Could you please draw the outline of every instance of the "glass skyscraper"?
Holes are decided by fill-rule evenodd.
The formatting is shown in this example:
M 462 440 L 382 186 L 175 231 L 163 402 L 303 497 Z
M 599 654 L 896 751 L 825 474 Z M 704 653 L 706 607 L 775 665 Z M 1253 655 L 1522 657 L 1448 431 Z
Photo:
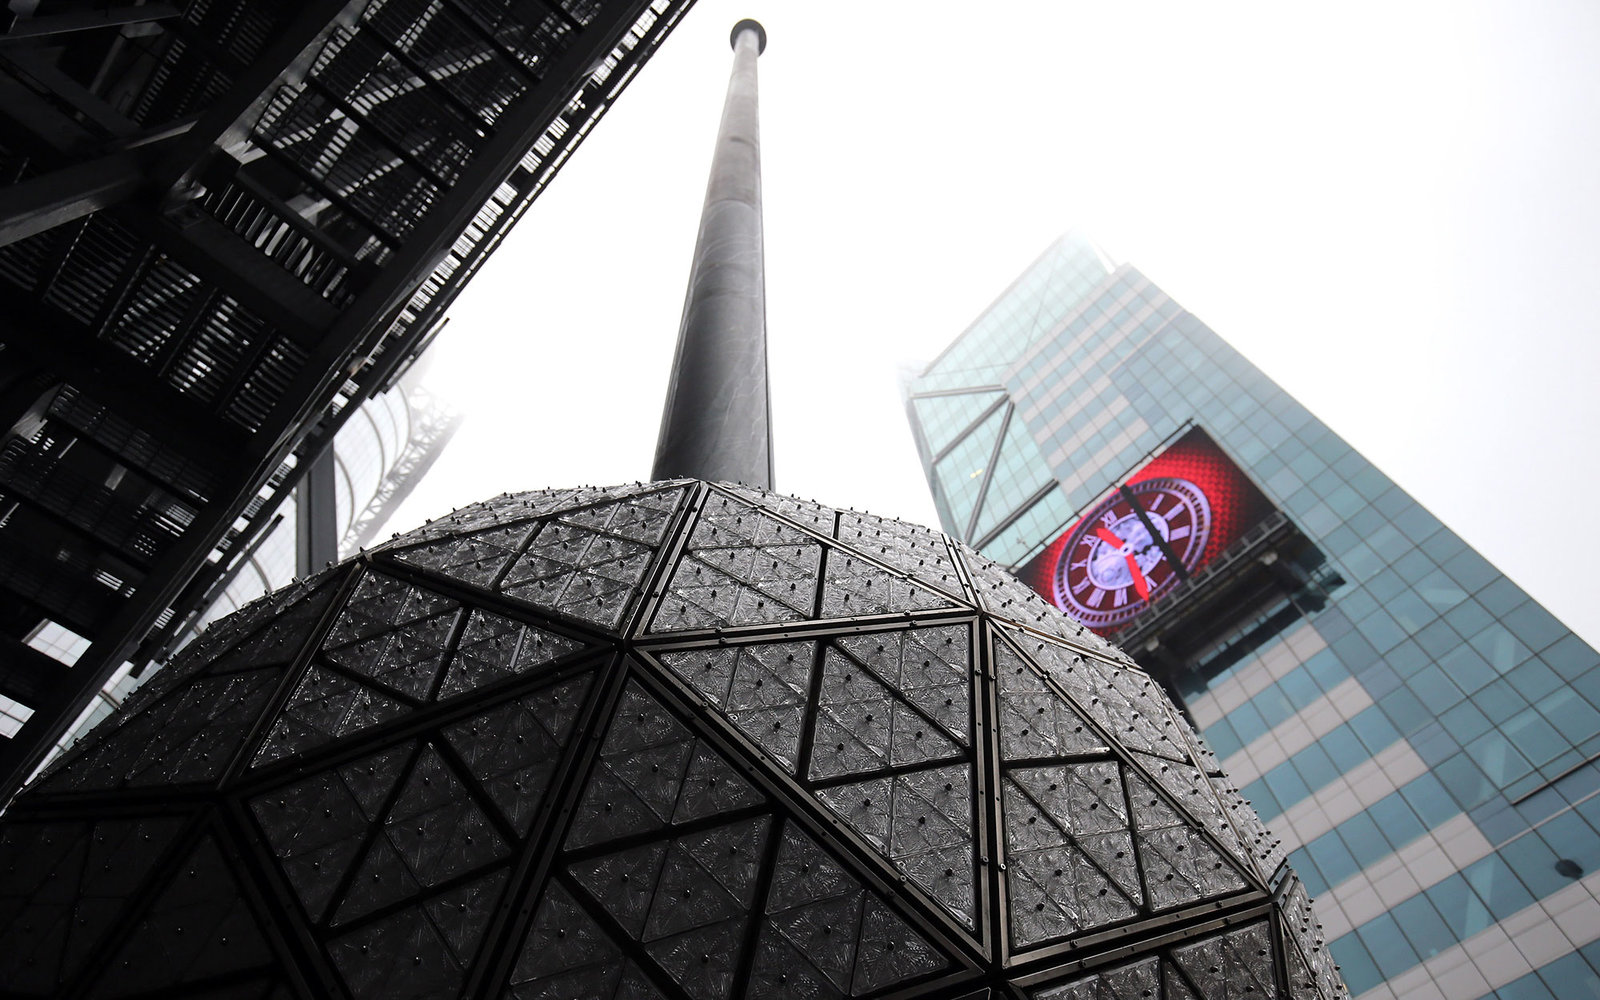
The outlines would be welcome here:
M 1122 646 L 1164 681 L 1289 853 L 1290 862 L 1317 897 L 1317 911 L 1353 994 L 1362 998 L 1542 1000 L 1600 995 L 1600 655 L 1137 269 L 1116 265 L 1077 234 L 1054 244 L 907 389 L 910 418 L 944 529 L 1007 565 L 1044 596 Z

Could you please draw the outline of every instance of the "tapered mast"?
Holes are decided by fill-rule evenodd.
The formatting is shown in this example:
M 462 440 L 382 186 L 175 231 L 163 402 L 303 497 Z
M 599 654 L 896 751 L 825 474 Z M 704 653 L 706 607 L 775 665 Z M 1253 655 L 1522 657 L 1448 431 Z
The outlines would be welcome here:
M 767 41 L 762 25 L 747 18 L 735 25 L 730 38 L 735 55 L 700 224 L 652 474 L 653 479 L 684 477 L 729 481 L 772 489 L 772 457 L 766 345 L 760 162 L 756 62 Z

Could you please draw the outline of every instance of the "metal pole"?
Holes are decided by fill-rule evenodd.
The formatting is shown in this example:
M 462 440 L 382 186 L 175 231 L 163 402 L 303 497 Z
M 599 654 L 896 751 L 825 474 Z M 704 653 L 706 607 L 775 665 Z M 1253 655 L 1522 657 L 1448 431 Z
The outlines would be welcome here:
M 745 19 L 734 26 L 731 39 L 735 57 L 708 184 L 652 474 L 654 480 L 685 476 L 772 489 L 770 406 L 767 372 L 756 62 L 766 43 L 765 31 L 756 21 Z

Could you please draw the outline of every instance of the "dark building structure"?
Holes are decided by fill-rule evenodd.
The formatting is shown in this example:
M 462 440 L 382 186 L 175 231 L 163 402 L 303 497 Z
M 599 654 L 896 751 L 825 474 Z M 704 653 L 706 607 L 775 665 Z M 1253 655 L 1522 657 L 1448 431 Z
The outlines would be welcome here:
M 247 553 L 221 578 L 188 620 L 174 630 L 173 649 L 193 639 L 198 631 L 261 597 L 320 571 L 334 559 L 313 552 L 308 540 L 337 539 L 336 558 L 347 558 L 373 545 L 387 518 L 425 473 L 455 431 L 461 417 L 416 382 L 417 367 L 398 386 L 367 401 L 341 428 L 330 447 L 282 504 Z M 122 705 L 135 689 L 157 674 L 168 653 L 163 650 L 147 668 L 135 674 L 131 662 L 120 667 L 69 729 L 54 752 L 62 752 Z M 58 626 L 48 626 L 29 637 L 28 644 L 70 665 L 83 651 L 88 642 Z M 332 495 L 332 502 L 310 503 L 306 495 L 319 488 Z
M 1559 1000 L 1600 995 L 1600 656 L 1209 328 L 1131 266 L 1115 264 L 1084 238 L 1072 234 L 1054 244 L 909 386 L 908 408 L 944 527 L 1011 569 L 1047 600 L 1126 649 L 1166 686 L 1284 846 L 1310 891 L 1351 991 L 1369 1000 Z
M 119 6 L 43 1 L 11 5 L 0 39 L 0 452 L 0 694 L 25 723 L 0 745 L 0 800 L 8 797 L 107 678 L 127 659 L 141 665 L 246 553 L 278 504 L 362 400 L 389 387 L 437 330 L 441 313 L 683 14 L 690 0 L 211 0 Z M 92 642 L 71 670 L 21 641 L 47 622 Z

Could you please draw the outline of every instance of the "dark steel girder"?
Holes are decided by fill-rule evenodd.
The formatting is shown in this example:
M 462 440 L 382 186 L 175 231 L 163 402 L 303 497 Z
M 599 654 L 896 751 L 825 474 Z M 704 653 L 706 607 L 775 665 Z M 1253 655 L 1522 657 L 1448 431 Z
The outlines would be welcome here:
M 0 188 L 0 248 L 86 216 L 132 197 L 143 185 L 143 170 L 139 158 L 130 153 L 115 153 L 104 157 L 65 167 Z
M 130 24 L 169 19 L 180 15 L 180 10 L 172 5 L 158 3 L 146 5 L 107 6 L 96 10 L 73 11 L 32 17 L 21 17 L 14 14 L 6 15 L 0 20 L 9 19 L 10 23 L 0 35 L 0 44 L 82 31 L 118 27 Z

